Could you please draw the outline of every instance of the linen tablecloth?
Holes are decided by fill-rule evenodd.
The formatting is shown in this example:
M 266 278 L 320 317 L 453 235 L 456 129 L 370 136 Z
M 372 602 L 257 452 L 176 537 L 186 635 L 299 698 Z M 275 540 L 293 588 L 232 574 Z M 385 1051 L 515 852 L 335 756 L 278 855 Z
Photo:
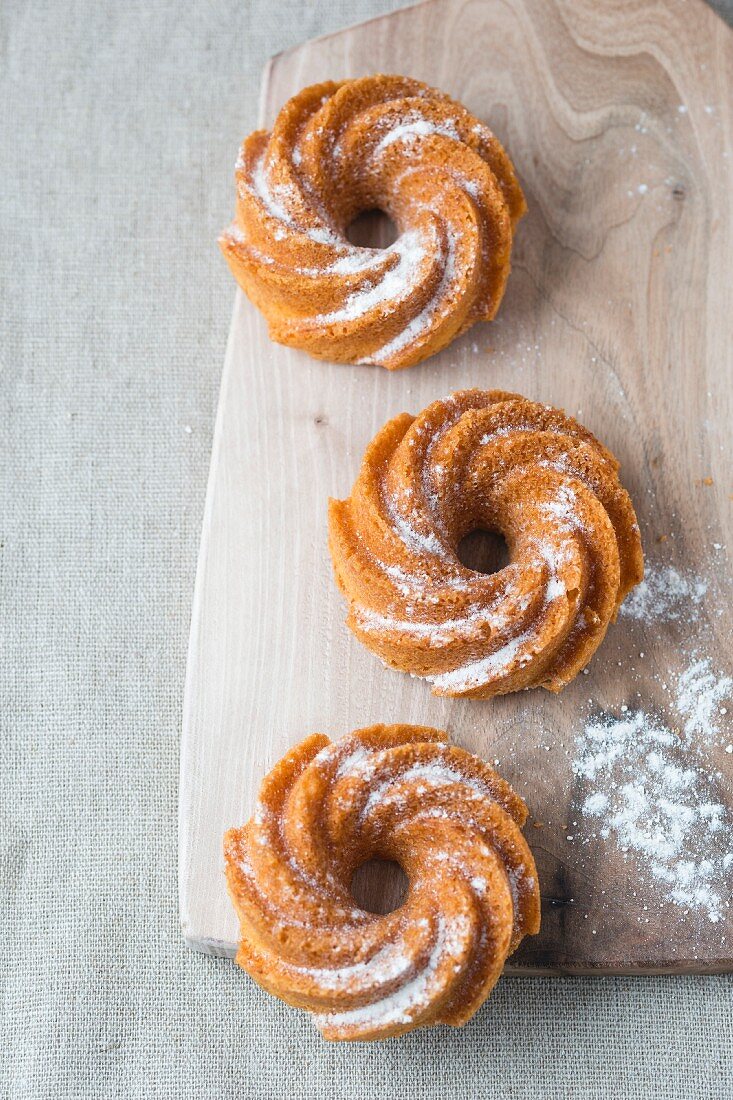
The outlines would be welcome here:
M 729 1098 L 733 1093 L 733 980 L 729 978 L 504 980 L 484 1010 L 465 1029 L 424 1031 L 381 1045 L 325 1045 L 307 1018 L 267 997 L 230 963 L 189 953 L 179 934 L 176 885 L 176 806 L 179 731 L 189 616 L 217 393 L 234 286 L 213 242 L 233 208 L 232 168 L 240 138 L 255 125 L 260 74 L 269 55 L 295 42 L 390 9 L 389 0 L 188 2 L 161 0 L 5 2 L 0 7 L 0 361 L 2 519 L 0 562 L 2 577 L 0 844 L 2 1031 L 0 1038 L 0 1096 L 12 1098 L 317 1098 L 630 1097 Z

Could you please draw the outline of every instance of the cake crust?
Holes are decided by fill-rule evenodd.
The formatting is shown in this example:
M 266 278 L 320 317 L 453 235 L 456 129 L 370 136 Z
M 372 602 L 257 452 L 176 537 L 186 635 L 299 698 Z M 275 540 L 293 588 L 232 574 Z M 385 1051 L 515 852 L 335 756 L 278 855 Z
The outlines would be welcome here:
M 557 693 L 591 660 L 628 591 L 644 577 L 639 527 L 630 498 L 618 479 L 618 461 L 587 429 L 561 411 L 503 391 L 467 390 L 433 403 L 416 418 L 404 413 L 387 423 L 368 447 L 355 485 L 348 499 L 329 502 L 329 545 L 337 582 L 348 602 L 348 624 L 359 639 L 389 666 L 429 680 L 435 694 L 482 698 L 539 685 Z M 461 538 L 477 528 L 500 533 L 506 539 L 511 564 L 490 576 L 466 568 L 456 554 Z
M 326 82 L 305 88 L 281 108 L 271 132 L 257 130 L 244 141 L 236 169 L 236 219 L 220 238 L 220 246 L 239 285 L 267 318 L 271 339 L 328 360 L 378 364 L 392 370 L 410 366 L 439 351 L 475 322 L 495 317 L 509 272 L 513 230 L 527 207 L 511 161 L 490 129 L 450 97 L 414 79 L 380 74 L 339 83 Z M 386 250 L 355 246 L 345 236 L 349 225 L 360 211 L 383 209 L 397 225 L 399 238 Z
M 525 936 L 539 931 L 540 904 L 535 863 L 521 831 L 528 812 L 522 800 L 496 772 L 477 757 L 450 743 L 444 731 L 402 724 L 368 726 L 334 742 L 316 733 L 293 748 L 264 779 L 255 813 L 245 826 L 229 830 L 224 841 L 227 884 L 240 921 L 241 941 L 236 961 L 266 990 L 290 1004 L 310 1011 L 325 1038 L 337 1040 L 378 1040 L 430 1024 L 462 1025 L 477 1011 L 500 976 L 505 960 Z M 384 916 L 358 908 L 349 885 L 359 865 L 372 857 L 398 861 L 410 882 L 405 903 Z

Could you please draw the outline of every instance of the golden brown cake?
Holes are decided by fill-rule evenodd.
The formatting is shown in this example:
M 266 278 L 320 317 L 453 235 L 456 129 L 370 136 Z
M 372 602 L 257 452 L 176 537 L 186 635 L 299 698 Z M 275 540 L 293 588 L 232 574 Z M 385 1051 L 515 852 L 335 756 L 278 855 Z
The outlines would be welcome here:
M 405 413 L 388 422 L 368 447 L 350 498 L 329 503 L 329 543 L 337 581 L 349 603 L 348 624 L 359 639 L 389 666 L 430 680 L 435 694 L 482 698 L 539 685 L 557 693 L 589 662 L 628 591 L 643 578 L 643 561 L 638 524 L 629 496 L 618 481 L 618 461 L 592 434 L 563 412 L 508 392 L 469 390 L 435 402 L 416 418 Z M 463 566 L 456 553 L 461 538 L 477 528 L 501 533 L 507 541 L 511 564 L 488 576 Z
M 477 321 L 495 317 L 509 271 L 513 228 L 526 206 L 509 157 L 488 127 L 443 93 L 406 77 L 378 75 L 339 83 L 327 82 L 306 88 L 282 107 L 271 132 L 257 130 L 244 141 L 236 170 L 236 219 L 219 241 L 237 282 L 267 318 L 271 339 L 328 360 L 379 364 L 390 369 L 408 367 L 436 352 Z M 387 249 L 360 248 L 348 241 L 345 230 L 360 212 L 379 208 L 393 218 L 399 238 Z
M 525 936 L 539 930 L 540 906 L 535 864 L 520 830 L 528 814 L 523 802 L 491 767 L 469 753 L 447 743 L 447 734 L 431 728 L 406 725 L 374 725 L 333 742 L 319 734 L 307 738 L 288 753 L 263 781 L 255 813 L 246 825 L 225 834 L 227 884 L 241 923 L 241 942 L 236 961 L 267 991 L 312 1013 L 325 1038 L 359 1040 L 385 1038 L 431 1023 L 463 1024 L 477 1011 L 498 979 L 506 958 Z M 398 861 L 410 880 L 405 903 L 385 916 L 358 908 L 349 888 L 356 868 L 372 857 Z

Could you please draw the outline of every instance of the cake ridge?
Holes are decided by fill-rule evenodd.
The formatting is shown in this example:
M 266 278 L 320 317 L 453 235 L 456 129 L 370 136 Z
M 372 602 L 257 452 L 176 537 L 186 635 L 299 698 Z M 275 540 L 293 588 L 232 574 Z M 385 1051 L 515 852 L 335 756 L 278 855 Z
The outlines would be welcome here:
M 319 734 L 294 747 L 265 779 L 258 808 L 246 826 L 228 831 L 224 842 L 227 883 L 240 920 L 241 940 L 237 960 L 266 990 L 311 1013 L 326 1039 L 355 1040 L 385 1038 L 429 1023 L 464 1023 L 485 1000 L 499 976 L 505 960 L 525 935 L 537 933 L 541 916 L 535 862 L 520 830 L 528 813 L 522 800 L 488 764 L 447 740 L 444 731 L 398 724 L 366 727 L 331 743 Z M 363 861 L 374 857 L 398 860 L 409 878 L 408 893 L 400 908 L 384 915 L 366 912 L 347 900 L 352 874 Z M 311 860 L 316 860 L 318 874 L 312 875 Z
M 416 418 L 405 414 L 386 424 L 369 446 L 350 497 L 329 505 L 329 544 L 337 581 L 348 602 L 348 624 L 360 640 L 390 666 L 426 679 L 437 694 L 484 697 L 538 685 L 558 692 L 582 669 L 599 645 L 625 596 L 644 574 L 638 523 L 630 500 L 618 479 L 618 461 L 590 432 L 561 411 L 505 392 L 466 390 L 433 403 Z M 461 563 L 456 549 L 464 535 L 477 528 L 500 532 L 507 541 L 511 562 L 492 574 L 477 573 Z
M 271 131 L 256 131 L 245 140 L 236 163 L 237 205 L 235 221 L 220 237 L 221 247 L 237 281 L 266 317 L 272 338 L 321 358 L 401 369 L 438 351 L 477 320 L 491 320 L 499 307 L 507 277 L 514 228 L 526 205 L 511 162 L 490 129 L 443 93 L 410 78 L 379 74 L 339 83 L 331 81 L 305 88 L 282 107 Z M 399 235 L 395 244 L 384 250 L 353 245 L 345 235 L 349 224 L 361 211 L 381 208 L 395 221 Z

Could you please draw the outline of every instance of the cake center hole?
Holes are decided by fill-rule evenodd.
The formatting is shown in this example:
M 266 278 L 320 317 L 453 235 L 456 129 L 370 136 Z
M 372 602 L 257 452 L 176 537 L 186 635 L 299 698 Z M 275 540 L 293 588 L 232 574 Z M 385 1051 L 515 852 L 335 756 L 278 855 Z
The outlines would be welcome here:
M 358 906 L 365 911 L 383 915 L 392 912 L 402 905 L 406 897 L 409 883 L 406 874 L 397 862 L 378 859 L 372 859 L 361 864 L 354 873 L 351 883 L 351 892 Z
M 365 247 L 377 249 L 385 249 L 395 242 L 399 234 L 395 224 L 385 212 L 375 209 L 360 213 L 346 229 L 346 237 L 353 244 L 359 247 Z
M 510 563 L 510 556 L 507 542 L 500 533 L 477 529 L 465 535 L 458 545 L 456 553 L 461 563 L 471 570 L 484 574 L 492 574 L 498 572 Z

